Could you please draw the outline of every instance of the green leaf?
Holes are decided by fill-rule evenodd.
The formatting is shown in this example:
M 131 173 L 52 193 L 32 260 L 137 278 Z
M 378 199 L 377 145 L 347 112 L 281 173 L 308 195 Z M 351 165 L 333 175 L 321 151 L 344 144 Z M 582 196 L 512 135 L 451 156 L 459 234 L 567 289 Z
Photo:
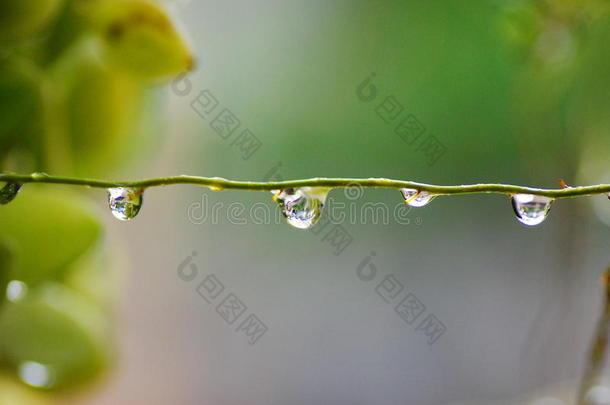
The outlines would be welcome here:
M 0 42 L 8 44 L 17 39 L 22 39 L 34 34 L 44 28 L 55 16 L 59 11 L 65 0 L 4 0 L 0 2 Z
M 6 300 L 6 288 L 8 283 L 10 279 L 10 275 L 12 263 L 12 254 L 6 241 L 0 240 L 0 309 Z
M 104 244 L 95 248 L 92 252 L 85 255 L 73 263 L 67 271 L 67 276 L 62 283 L 73 290 L 84 296 L 101 307 L 108 308 L 115 302 L 117 285 L 122 285 L 122 276 L 125 265 L 115 256 L 118 256 Z
M 150 144 L 158 145 L 157 135 L 160 129 L 143 128 L 141 122 L 157 116 L 160 108 L 153 109 L 149 103 L 150 91 L 146 90 L 142 82 L 127 73 L 110 68 L 100 60 L 100 56 L 96 52 L 95 42 L 83 41 L 61 58 L 50 73 L 51 81 L 57 84 L 57 91 L 63 95 L 60 112 L 65 115 L 63 122 L 65 132 L 62 138 L 66 143 L 73 169 L 76 174 L 86 176 L 108 176 L 139 161 L 149 148 Z
M 0 151 L 0 155 L 6 152 L 19 141 L 23 134 L 23 125 L 25 121 L 33 119 L 34 113 L 39 120 L 38 111 L 41 101 L 40 81 L 37 70 L 29 61 L 12 59 L 0 63 Z
M 77 172 L 89 175 L 100 174 L 121 165 L 124 159 L 128 159 L 125 153 L 136 137 L 134 131 L 142 101 L 142 87 L 129 76 L 109 70 L 94 60 L 83 58 L 77 63 L 69 80 L 65 108 L 73 161 Z M 88 153 L 95 149 L 96 153 Z
M 34 363 L 36 367 L 44 366 L 48 371 L 49 378 L 46 383 L 40 384 L 40 388 L 57 389 L 70 388 L 88 381 L 98 375 L 105 367 L 109 361 L 110 350 L 108 344 L 109 327 L 104 312 L 77 293 L 57 283 L 48 283 L 22 300 L 14 303 L 8 303 L 0 314 L 0 353 L 7 363 L 27 381 L 23 374 L 24 366 Z
M 17 404 L 26 405 L 39 405 L 48 404 L 48 402 L 44 400 L 42 394 L 37 392 L 30 388 L 25 386 L 14 378 L 14 377 L 4 373 L 0 373 L 0 405 L 13 405 Z
M 67 266 L 91 248 L 100 237 L 101 226 L 89 207 L 89 201 L 82 196 L 68 189 L 47 190 L 38 186 L 28 185 L 23 187 L 16 199 L 8 205 L 0 207 L 0 238 L 4 238 L 13 243 L 16 261 L 14 273 L 12 277 L 30 284 L 35 284 L 47 279 L 64 277 Z

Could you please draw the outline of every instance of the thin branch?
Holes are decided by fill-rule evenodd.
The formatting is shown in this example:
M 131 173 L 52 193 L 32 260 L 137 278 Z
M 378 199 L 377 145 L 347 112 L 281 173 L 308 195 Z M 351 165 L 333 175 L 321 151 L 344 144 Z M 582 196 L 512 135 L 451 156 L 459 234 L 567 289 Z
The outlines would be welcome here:
M 610 379 L 610 369 L 609 365 L 610 355 L 609 339 L 610 325 L 610 270 L 606 270 L 601 279 L 605 289 L 604 307 L 595 332 L 594 338 L 591 344 L 589 356 L 586 367 L 577 398 L 577 405 L 584 405 L 598 403 L 594 400 L 597 390 L 601 387 L 607 389 L 608 382 Z
M 436 185 L 407 181 L 379 178 L 368 178 L 364 179 L 350 178 L 315 178 L 275 182 L 264 182 L 234 181 L 216 177 L 201 177 L 185 175 L 149 179 L 137 181 L 110 181 L 49 175 L 45 173 L 34 173 L 30 175 L 8 174 L 0 174 L 0 181 L 18 183 L 46 183 L 83 186 L 98 188 L 128 187 L 145 188 L 178 184 L 190 184 L 209 187 L 215 190 L 226 190 L 230 189 L 256 191 L 268 191 L 280 189 L 307 187 L 348 188 L 354 187 L 369 188 L 411 188 L 439 195 L 480 194 L 484 193 L 507 194 L 535 194 L 559 199 L 610 193 L 610 184 L 605 184 L 557 189 L 546 189 L 504 184 L 478 184 L 447 186 Z

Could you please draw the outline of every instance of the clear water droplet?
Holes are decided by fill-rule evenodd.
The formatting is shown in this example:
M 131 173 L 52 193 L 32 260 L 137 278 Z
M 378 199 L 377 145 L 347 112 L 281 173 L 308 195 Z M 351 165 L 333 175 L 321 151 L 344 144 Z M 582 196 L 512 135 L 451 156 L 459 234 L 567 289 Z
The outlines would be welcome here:
M 22 185 L 17 183 L 7 182 L 0 190 L 0 205 L 5 205 L 12 201 L 17 195 Z
M 553 199 L 548 197 L 530 194 L 514 194 L 511 198 L 513 208 L 518 220 L 522 223 L 529 226 L 534 226 L 543 222 L 546 218 L 550 209 Z
M 405 201 L 405 203 L 412 207 L 422 207 L 426 205 L 437 196 L 428 192 L 415 189 L 404 188 L 400 190 L 402 195 Z
M 273 199 L 277 202 L 283 214 L 287 218 L 287 222 L 294 227 L 300 229 L 309 229 L 319 220 L 329 189 L 325 188 L 304 187 L 302 188 L 295 188 L 273 191 L 274 195 Z
M 31 177 L 35 180 L 42 180 L 48 178 L 49 176 L 47 173 L 43 172 L 35 172 L 31 174 Z
M 132 219 L 138 214 L 142 206 L 144 189 L 140 188 L 120 187 L 108 189 L 108 198 L 109 206 L 114 217 L 120 220 L 125 221 Z

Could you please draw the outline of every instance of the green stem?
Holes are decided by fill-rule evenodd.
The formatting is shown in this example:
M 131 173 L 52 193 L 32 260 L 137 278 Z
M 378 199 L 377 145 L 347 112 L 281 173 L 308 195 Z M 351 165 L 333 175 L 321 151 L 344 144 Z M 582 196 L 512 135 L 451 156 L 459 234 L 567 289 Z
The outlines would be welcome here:
M 307 187 L 344 188 L 358 187 L 363 188 L 411 188 L 440 195 L 477 194 L 485 193 L 506 194 L 515 194 L 519 193 L 540 195 L 559 199 L 610 193 L 610 184 L 606 184 L 558 189 L 545 189 L 503 184 L 478 184 L 447 186 L 434 185 L 415 182 L 380 178 L 357 179 L 353 178 L 316 178 L 275 182 L 264 182 L 234 181 L 216 177 L 202 177 L 183 175 L 142 180 L 138 181 L 110 181 L 59 176 L 53 176 L 43 173 L 34 173 L 30 175 L 8 174 L 0 174 L 0 181 L 19 183 L 46 183 L 83 186 L 98 188 L 128 187 L 141 188 L 179 184 L 190 184 L 209 187 L 218 190 L 230 189 L 256 191 L 269 191 L 279 189 Z

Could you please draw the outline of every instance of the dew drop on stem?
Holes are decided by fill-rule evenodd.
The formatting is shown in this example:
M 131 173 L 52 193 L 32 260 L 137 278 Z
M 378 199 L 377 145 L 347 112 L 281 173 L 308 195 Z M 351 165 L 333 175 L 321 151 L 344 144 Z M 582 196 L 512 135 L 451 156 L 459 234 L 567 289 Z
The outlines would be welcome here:
M 528 194 L 513 194 L 511 200 L 513 209 L 518 220 L 522 223 L 529 226 L 534 226 L 543 222 L 546 218 L 550 210 L 553 200 L 552 198 L 538 195 Z
M 405 203 L 412 207 L 422 207 L 426 205 L 433 199 L 437 196 L 428 192 L 415 189 L 404 188 L 400 190 L 403 197 L 405 201 Z
M 120 220 L 125 221 L 133 219 L 140 211 L 143 201 L 143 196 L 144 188 L 118 187 L 117 188 L 108 188 L 108 201 L 110 209 L 114 217 Z
M 308 229 L 315 225 L 320 217 L 329 189 L 316 187 L 305 187 L 301 188 L 294 188 L 272 191 L 274 194 L 273 200 L 277 202 L 288 223 L 292 226 L 299 229 Z

